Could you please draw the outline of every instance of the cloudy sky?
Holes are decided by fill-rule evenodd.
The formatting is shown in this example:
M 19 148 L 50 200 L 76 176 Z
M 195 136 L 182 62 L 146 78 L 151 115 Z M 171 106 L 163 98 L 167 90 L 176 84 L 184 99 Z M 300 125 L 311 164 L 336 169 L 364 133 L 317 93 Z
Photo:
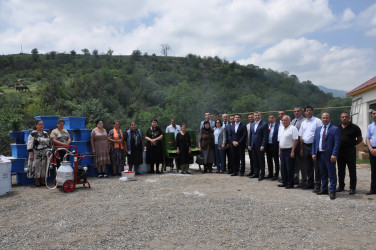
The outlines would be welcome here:
M 376 0 L 180 0 L 0 0 L 0 54 L 20 53 L 22 45 L 23 53 L 30 53 L 33 48 L 37 48 L 40 53 L 46 53 L 50 51 L 67 52 L 74 50 L 80 54 L 82 48 L 95 49 L 104 54 L 111 48 L 116 55 L 127 55 L 137 48 L 143 53 L 161 55 L 161 44 L 170 44 L 172 56 L 185 56 L 190 53 L 202 56 L 218 56 L 229 61 L 236 61 L 241 64 L 252 64 L 262 67 L 297 75 L 300 80 L 311 80 L 314 84 L 348 91 L 376 75 Z

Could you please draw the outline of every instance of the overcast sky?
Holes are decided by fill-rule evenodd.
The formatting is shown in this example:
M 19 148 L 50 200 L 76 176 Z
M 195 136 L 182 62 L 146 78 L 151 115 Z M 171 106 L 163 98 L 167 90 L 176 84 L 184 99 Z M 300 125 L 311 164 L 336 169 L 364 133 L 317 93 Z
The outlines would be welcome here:
M 46 53 L 50 51 L 67 52 L 74 50 L 78 53 L 84 48 L 105 53 L 111 48 L 116 55 L 130 55 L 135 48 L 144 53 L 161 55 L 161 44 L 170 44 L 172 56 L 185 56 L 190 53 L 202 56 L 218 56 L 229 61 L 234 60 L 243 65 L 249 64 L 297 75 L 300 80 L 311 80 L 314 84 L 347 91 L 376 76 L 376 0 L 201 0 L 32 0 L 0 0 L 0 54 L 20 53 L 22 44 L 23 53 L 30 53 L 33 48 L 37 48 L 40 53 Z

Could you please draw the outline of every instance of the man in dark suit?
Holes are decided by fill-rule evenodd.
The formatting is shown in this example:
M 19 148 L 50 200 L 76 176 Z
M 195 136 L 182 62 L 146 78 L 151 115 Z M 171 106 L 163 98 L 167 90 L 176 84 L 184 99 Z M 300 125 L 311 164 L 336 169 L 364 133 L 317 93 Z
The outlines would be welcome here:
M 254 175 L 250 176 L 250 178 L 258 178 L 259 181 L 263 180 L 265 175 L 265 163 L 264 150 L 267 142 L 268 134 L 268 128 L 265 122 L 261 120 L 261 113 L 257 111 L 254 114 L 255 122 L 251 124 L 250 133 L 248 140 L 248 149 L 252 151 L 254 163 Z
M 228 144 L 226 144 L 226 151 L 227 149 L 229 153 L 228 156 L 228 174 L 233 174 L 233 158 L 230 145 L 229 139 L 229 135 L 231 128 L 233 125 L 235 121 L 234 119 L 234 115 L 230 115 L 230 123 L 226 126 L 226 130 L 227 140 Z
M 229 132 L 229 136 L 228 137 L 231 150 L 233 169 L 233 174 L 230 176 L 238 176 L 239 174 L 239 167 L 240 169 L 240 175 L 240 176 L 244 176 L 245 168 L 245 147 L 247 136 L 247 134 L 246 125 L 240 121 L 241 117 L 238 113 L 234 116 L 235 122 L 234 124 L 230 126 Z M 241 163 L 241 169 L 240 166 L 240 161 Z
M 247 142 L 246 140 L 247 144 L 247 150 L 248 148 L 248 140 L 250 132 L 250 127 L 251 125 L 254 121 L 254 114 L 252 113 L 251 112 L 248 116 L 249 123 L 246 125 L 247 131 Z M 248 154 L 250 162 L 250 171 L 248 175 L 246 176 L 252 176 L 254 173 L 253 160 L 252 153 L 249 149 L 248 152 Z
M 268 119 L 270 123 L 268 125 L 268 142 L 265 149 L 267 157 L 268 171 L 268 175 L 264 178 L 273 178 L 273 180 L 277 180 L 279 175 L 279 171 L 280 167 L 279 162 L 279 150 L 278 133 L 280 124 L 276 122 L 276 118 L 274 114 L 269 114 L 269 115 Z M 273 159 L 274 161 L 275 171 L 273 175 Z
M 226 128 L 226 142 L 228 142 L 227 127 L 230 123 L 228 120 L 228 114 L 222 114 L 222 127 L 225 128 Z M 230 149 L 226 146 L 229 144 L 226 144 L 225 151 L 225 159 L 227 156 L 227 161 L 228 161 L 227 166 L 226 168 L 226 163 L 225 161 L 224 171 L 229 170 L 230 154 Z
M 341 138 L 341 134 L 340 129 L 336 126 L 330 124 L 330 117 L 329 113 L 323 113 L 321 119 L 323 126 L 319 127 L 315 130 L 315 134 L 313 139 L 312 150 L 312 159 L 318 162 L 320 168 L 321 180 L 321 191 L 317 193 L 319 195 L 328 194 L 328 177 L 329 175 L 330 183 L 329 191 L 330 193 L 330 199 L 334 200 L 336 197 L 336 187 L 337 183 L 336 166 L 336 162 L 340 146 Z

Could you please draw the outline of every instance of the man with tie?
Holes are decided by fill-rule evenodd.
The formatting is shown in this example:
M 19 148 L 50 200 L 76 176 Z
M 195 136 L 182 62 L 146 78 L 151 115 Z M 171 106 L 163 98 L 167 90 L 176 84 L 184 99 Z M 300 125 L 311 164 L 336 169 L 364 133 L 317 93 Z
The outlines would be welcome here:
M 278 155 L 279 151 L 278 132 L 280 125 L 279 123 L 276 123 L 276 116 L 273 114 L 269 114 L 268 118 L 269 122 L 268 127 L 268 142 L 265 149 L 267 157 L 268 171 L 268 175 L 264 178 L 272 178 L 273 180 L 277 180 L 279 175 L 279 157 Z M 273 175 L 273 161 L 274 159 L 274 163 L 275 171 Z
M 337 126 L 330 124 L 330 117 L 329 113 L 323 113 L 321 119 L 323 126 L 316 128 L 312 148 L 312 160 L 317 161 L 320 168 L 321 180 L 321 191 L 317 192 L 318 195 L 328 194 L 328 178 L 329 176 L 330 184 L 329 189 L 330 195 L 330 199 L 332 200 L 336 199 L 336 187 L 337 183 L 336 166 L 336 162 L 340 146 L 341 139 L 341 135 L 340 130 Z
M 254 113 L 255 122 L 251 125 L 250 129 L 250 133 L 248 141 L 248 149 L 252 151 L 252 155 L 254 162 L 254 175 L 250 176 L 250 178 L 258 178 L 259 181 L 263 180 L 265 175 L 265 163 L 264 150 L 267 142 L 268 136 L 268 127 L 265 122 L 261 120 L 261 113 L 258 111 Z
M 247 131 L 247 139 L 246 144 L 248 150 L 248 140 L 250 133 L 250 129 L 251 125 L 254 121 L 254 113 L 250 113 L 248 116 L 248 121 L 250 122 L 246 125 Z M 250 160 L 250 171 L 248 175 L 246 176 L 252 176 L 254 174 L 254 170 L 252 153 L 249 149 L 248 151 L 248 155 Z
M 306 106 L 304 109 L 306 120 L 302 122 L 299 132 L 300 140 L 300 154 L 302 157 L 301 174 L 302 172 L 302 189 L 314 189 L 314 192 L 319 192 L 321 184 L 320 171 L 317 162 L 312 160 L 312 146 L 313 140 L 315 133 L 316 128 L 321 127 L 323 122 L 319 119 L 313 116 L 313 108 L 310 106 Z
M 230 145 L 229 139 L 230 139 L 229 135 L 231 128 L 235 122 L 234 115 L 230 115 L 230 122 L 226 127 L 226 132 L 228 145 L 227 143 L 226 147 L 229 151 L 228 160 L 228 174 L 233 174 L 233 158 Z
M 362 134 L 360 128 L 356 125 L 351 122 L 350 119 L 349 113 L 343 112 L 341 115 L 341 125 L 339 126 L 341 133 L 341 143 L 340 147 L 337 161 L 338 169 L 338 182 L 339 184 L 336 192 L 344 191 L 345 183 L 346 164 L 347 164 L 350 178 L 350 189 L 349 194 L 352 195 L 356 193 L 357 176 L 356 171 L 356 146 L 363 141 Z
M 215 123 L 212 119 L 211 121 L 211 116 L 209 112 L 207 112 L 203 115 L 205 116 L 205 120 L 203 121 L 201 121 L 200 126 L 200 130 L 204 128 L 204 123 L 205 121 L 209 121 L 211 129 L 212 128 L 216 127 L 215 126 Z
M 235 119 L 235 123 L 230 127 L 229 134 L 229 140 L 232 158 L 233 170 L 233 174 L 230 176 L 238 176 L 239 174 L 239 169 L 240 171 L 240 176 L 244 176 L 245 168 L 244 162 L 245 154 L 245 144 L 247 133 L 245 124 L 241 122 L 241 118 L 240 114 L 236 114 L 234 118 Z M 242 162 L 241 167 L 240 169 L 240 162 Z
M 373 108 L 371 113 L 373 121 L 368 127 L 366 136 L 367 144 L 369 151 L 370 162 L 371 168 L 371 184 L 370 191 L 365 194 L 370 195 L 376 194 L 376 108 Z
M 295 150 L 294 170 L 294 183 L 295 185 L 299 185 L 299 187 L 303 187 L 303 185 L 299 179 L 299 172 L 301 172 L 302 168 L 303 161 L 302 163 L 302 157 L 300 154 L 300 138 L 299 136 L 297 147 L 295 148 L 296 152 Z M 291 121 L 291 124 L 296 127 L 299 132 L 299 130 L 303 121 L 305 121 L 305 119 L 303 116 L 301 107 L 295 107 L 294 110 L 294 114 L 295 118 Z M 305 173 L 305 177 L 307 174 L 308 173 Z M 304 175 L 302 174 L 301 174 L 302 176 Z

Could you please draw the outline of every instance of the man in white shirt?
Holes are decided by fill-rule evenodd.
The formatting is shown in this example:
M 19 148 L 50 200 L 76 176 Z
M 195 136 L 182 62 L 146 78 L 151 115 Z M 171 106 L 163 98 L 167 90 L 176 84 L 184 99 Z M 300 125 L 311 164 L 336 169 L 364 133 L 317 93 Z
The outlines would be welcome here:
M 365 194 L 370 195 L 376 194 L 376 108 L 373 108 L 371 112 L 372 118 L 374 122 L 371 123 L 368 127 L 366 137 L 367 144 L 369 151 L 370 162 L 371 168 L 371 184 L 370 191 Z
M 176 124 L 176 119 L 174 118 L 171 119 L 171 123 L 168 127 L 167 125 L 166 132 L 167 133 L 174 133 L 175 135 L 175 139 L 176 137 L 176 135 L 181 131 L 181 127 L 180 126 Z
M 301 174 L 302 172 L 302 189 L 314 189 L 314 192 L 320 192 L 321 185 L 321 181 L 320 170 L 316 161 L 313 161 L 312 156 L 312 145 L 315 133 L 316 128 L 320 127 L 323 125 L 321 120 L 313 116 L 313 108 L 310 106 L 306 106 L 304 109 L 306 120 L 302 122 L 299 132 L 300 140 L 300 154 L 302 157 Z
M 298 141 L 298 132 L 297 128 L 290 124 L 290 120 L 291 120 L 289 116 L 285 115 L 282 119 L 282 126 L 281 126 L 278 134 L 279 148 L 279 154 L 281 162 L 281 169 L 282 183 L 277 186 L 281 187 L 285 187 L 286 189 L 290 189 L 294 187 L 294 167 L 295 149 L 297 145 Z

